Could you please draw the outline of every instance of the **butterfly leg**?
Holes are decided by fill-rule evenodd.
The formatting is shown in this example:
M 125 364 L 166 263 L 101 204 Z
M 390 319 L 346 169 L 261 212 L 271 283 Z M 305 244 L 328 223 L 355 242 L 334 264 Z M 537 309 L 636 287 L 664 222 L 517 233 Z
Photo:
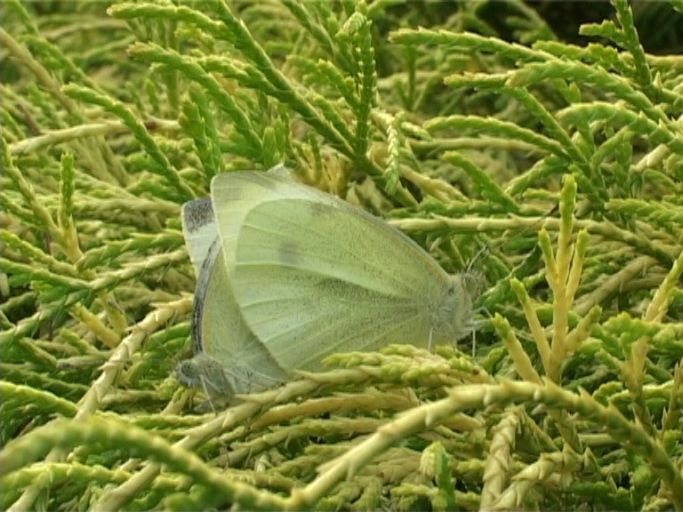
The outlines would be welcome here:
M 211 395 L 208 390 L 208 388 L 206 380 L 204 376 L 200 376 L 200 379 L 201 385 L 207 398 L 207 402 L 208 402 L 211 409 L 216 416 L 217 412 L 215 408 L 212 400 Z
M 485 306 L 481 306 L 473 310 L 473 314 L 483 314 L 486 318 L 471 321 L 472 339 L 472 357 L 474 360 L 476 353 L 476 331 L 480 329 L 488 322 L 490 317 L 492 316 L 489 310 Z

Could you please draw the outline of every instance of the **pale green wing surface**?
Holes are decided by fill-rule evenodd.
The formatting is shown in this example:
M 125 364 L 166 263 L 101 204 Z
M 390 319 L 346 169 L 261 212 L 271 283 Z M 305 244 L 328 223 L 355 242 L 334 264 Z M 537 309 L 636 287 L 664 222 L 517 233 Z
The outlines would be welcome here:
M 239 265 L 236 274 L 239 284 L 240 307 L 246 321 L 282 368 L 290 369 L 319 369 L 322 358 L 334 352 L 376 350 L 390 343 L 406 342 L 427 348 L 429 340 L 429 308 L 412 300 L 392 298 L 356 285 L 295 268 L 261 264 Z

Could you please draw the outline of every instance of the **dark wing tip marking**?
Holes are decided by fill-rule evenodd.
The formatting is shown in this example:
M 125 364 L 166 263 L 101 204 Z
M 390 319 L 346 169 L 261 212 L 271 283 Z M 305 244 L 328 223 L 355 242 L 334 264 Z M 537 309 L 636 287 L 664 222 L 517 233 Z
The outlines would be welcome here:
M 207 197 L 188 202 L 183 205 L 182 212 L 182 216 L 183 224 L 188 231 L 192 232 L 214 221 L 214 213 L 211 198 Z

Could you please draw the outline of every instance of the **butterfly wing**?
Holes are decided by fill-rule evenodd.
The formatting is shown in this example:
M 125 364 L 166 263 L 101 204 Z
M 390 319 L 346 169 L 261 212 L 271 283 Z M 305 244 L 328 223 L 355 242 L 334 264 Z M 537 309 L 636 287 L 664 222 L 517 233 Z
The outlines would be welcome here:
M 449 278 L 433 259 L 406 236 L 363 211 L 337 198 L 278 176 L 251 172 L 219 174 L 212 182 L 212 198 L 235 298 L 246 323 L 283 369 L 316 368 L 322 357 L 333 352 L 376 349 L 390 342 L 407 342 L 422 346 L 428 346 L 434 298 L 442 296 L 449 285 Z
M 236 393 L 245 393 L 270 387 L 286 380 L 287 376 L 268 351 L 254 335 L 244 321 L 234 297 L 224 262 L 222 247 L 217 238 L 210 248 L 205 259 L 198 278 L 193 309 L 193 338 L 195 354 L 204 354 L 217 361 L 227 374 Z

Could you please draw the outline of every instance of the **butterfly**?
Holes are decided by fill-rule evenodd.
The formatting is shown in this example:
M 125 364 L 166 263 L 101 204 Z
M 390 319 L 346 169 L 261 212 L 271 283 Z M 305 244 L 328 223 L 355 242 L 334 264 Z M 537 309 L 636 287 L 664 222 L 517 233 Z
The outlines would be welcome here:
M 388 344 L 402 342 L 429 349 L 434 343 L 455 342 L 474 330 L 472 299 L 466 274 L 448 275 L 426 251 L 397 229 L 346 201 L 293 180 L 282 166 L 267 172 L 240 171 L 217 174 L 211 182 L 211 197 L 185 203 L 182 213 L 184 235 L 198 276 L 194 301 L 193 322 L 194 358 L 181 363 L 176 370 L 177 378 L 188 385 L 202 385 L 208 394 L 228 396 L 260 390 L 285 381 L 294 369 L 318 370 L 324 357 L 336 352 L 377 350 Z

